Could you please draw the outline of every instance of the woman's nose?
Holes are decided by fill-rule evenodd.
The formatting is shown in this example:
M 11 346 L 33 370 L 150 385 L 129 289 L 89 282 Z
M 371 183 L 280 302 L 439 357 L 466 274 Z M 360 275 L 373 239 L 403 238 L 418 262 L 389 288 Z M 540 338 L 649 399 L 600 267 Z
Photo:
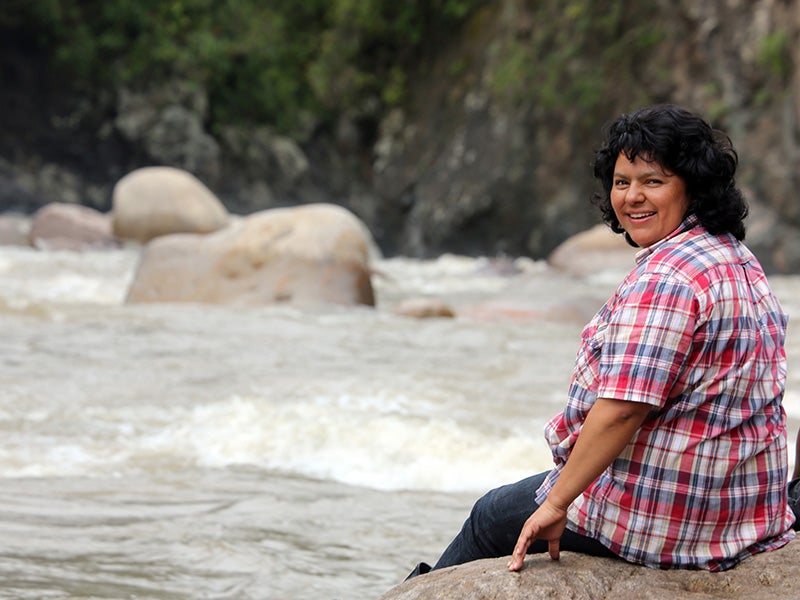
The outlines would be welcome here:
M 644 192 L 642 187 L 635 183 L 631 183 L 628 187 L 626 197 L 626 201 L 630 203 L 638 203 L 644 200 Z

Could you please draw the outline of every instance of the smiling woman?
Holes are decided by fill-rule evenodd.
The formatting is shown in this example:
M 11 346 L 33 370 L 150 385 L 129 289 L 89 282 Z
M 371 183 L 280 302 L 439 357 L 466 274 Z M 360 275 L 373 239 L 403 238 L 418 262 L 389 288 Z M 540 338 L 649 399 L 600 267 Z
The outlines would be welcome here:
M 441 555 L 434 570 L 478 559 L 511 555 L 507 568 L 519 571 L 528 552 L 547 552 L 556 560 L 561 549 L 621 559 L 654 568 L 728 570 L 751 555 L 780 548 L 794 538 L 795 517 L 787 498 L 787 431 L 783 400 L 787 367 L 784 347 L 787 317 L 755 256 L 742 243 L 747 207 L 734 181 L 737 159 L 729 140 L 699 117 L 677 106 L 652 106 L 618 118 L 606 129 L 605 139 L 595 156 L 594 172 L 605 192 L 597 199 L 607 224 L 637 247 L 636 265 L 583 331 L 564 410 L 549 421 L 544 430 L 555 464 L 554 469 L 493 490 L 477 501 L 459 533 Z M 431 568 L 421 563 L 412 576 Z
M 748 213 L 747 205 L 734 179 L 738 163 L 738 156 L 727 135 L 710 127 L 702 118 L 674 105 L 658 105 L 620 116 L 606 128 L 606 142 L 595 154 L 594 175 L 601 182 L 603 191 L 595 196 L 594 202 L 601 210 L 604 220 L 614 232 L 624 234 L 630 245 L 643 247 L 658 241 L 673 230 L 687 214 L 694 214 L 705 229 L 713 235 L 729 233 L 741 242 L 745 237 L 744 220 Z M 685 194 L 688 205 L 678 220 L 670 219 L 668 224 L 673 224 L 672 230 L 664 231 L 658 226 L 661 235 L 652 239 L 647 235 L 639 242 L 633 238 L 634 222 L 629 220 L 623 223 L 617 211 L 622 202 L 617 193 L 627 189 L 625 177 L 618 177 L 618 167 L 634 168 L 638 158 L 640 166 L 635 175 L 657 189 L 674 175 L 680 178 L 685 187 L 683 191 L 672 190 L 679 197 Z M 654 211 L 654 207 L 643 203 L 641 214 Z M 680 199 L 675 207 L 683 206 Z

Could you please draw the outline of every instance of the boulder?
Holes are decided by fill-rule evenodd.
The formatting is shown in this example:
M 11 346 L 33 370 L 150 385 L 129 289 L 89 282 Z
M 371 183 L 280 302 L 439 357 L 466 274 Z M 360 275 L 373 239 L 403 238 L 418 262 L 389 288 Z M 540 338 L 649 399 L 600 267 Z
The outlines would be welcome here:
M 55 202 L 43 206 L 33 215 L 29 235 L 30 245 L 43 250 L 77 250 L 114 247 L 119 245 L 112 232 L 111 216 L 83 205 Z
M 746 244 L 754 253 L 764 268 L 769 273 L 800 273 L 800 229 L 789 222 L 776 211 L 769 207 L 757 202 L 751 202 L 749 206 L 750 210 L 746 223 L 747 227 Z
M 221 153 L 217 140 L 205 130 L 204 124 L 207 120 L 209 104 L 207 94 L 203 87 L 177 78 L 172 78 L 154 85 L 131 88 L 120 88 L 116 97 L 116 116 L 113 123 L 116 131 L 128 142 L 142 149 L 153 162 L 186 170 L 198 175 L 207 181 L 216 180 L 219 176 Z
M 234 221 L 227 227 L 209 235 L 179 234 L 160 237 L 146 244 L 127 298 L 128 302 L 192 302 L 253 305 L 287 302 L 295 304 L 331 303 L 349 305 L 375 305 L 368 262 L 371 236 L 362 222 L 346 209 L 331 204 L 310 204 L 297 207 L 264 210 Z
M 112 199 L 113 231 L 116 236 L 143 243 L 160 236 L 176 233 L 209 233 L 223 228 L 229 221 L 228 212 L 217 197 L 199 180 L 188 172 L 173 167 L 145 167 L 134 171 L 119 180 L 113 188 Z
M 590 229 L 579 233 L 569 238 L 554 249 L 547 259 L 548 264 L 552 267 L 576 276 L 584 276 L 608 270 L 627 272 L 632 269 L 635 263 L 634 257 L 638 249 L 628 245 L 623 236 L 612 232 L 606 225 L 596 225 Z
M 595 557 L 562 551 L 559 562 L 552 561 L 547 554 L 528 556 L 522 571 L 510 573 L 506 567 L 508 557 L 482 560 L 434 571 L 399 584 L 381 596 L 379 600 L 426 600 L 432 598 L 450 598 L 462 600 L 689 600 L 752 600 L 766 598 L 800 598 L 795 566 L 800 563 L 800 541 L 795 540 L 783 548 L 748 558 L 734 569 L 720 573 L 680 570 L 657 570 L 635 565 L 616 559 Z
M 0 215 L 0 245 L 11 246 L 30 246 L 30 242 L 29 235 L 31 227 L 31 219 L 23 215 L 11 214 Z
M 394 308 L 394 313 L 403 316 L 421 319 L 428 318 L 455 318 L 455 312 L 451 306 L 442 300 L 433 298 L 409 298 L 402 301 Z

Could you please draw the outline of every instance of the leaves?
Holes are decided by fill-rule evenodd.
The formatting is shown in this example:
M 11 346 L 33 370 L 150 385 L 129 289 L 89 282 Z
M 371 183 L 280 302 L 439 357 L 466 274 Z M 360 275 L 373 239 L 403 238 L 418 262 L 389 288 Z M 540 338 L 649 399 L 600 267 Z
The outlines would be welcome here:
M 152 85 L 174 78 L 187 79 L 205 87 L 210 97 L 212 122 L 266 122 L 285 132 L 292 129 L 307 111 L 323 116 L 356 107 L 372 97 L 385 104 L 399 103 L 404 97 L 408 69 L 426 41 L 448 31 L 485 0 L 409 0 L 397 3 L 380 0 L 228 0 L 49 0 L 9 0 L 11 6 L 0 18 L 0 33 L 24 32 L 49 53 L 57 72 L 67 81 L 93 86 Z

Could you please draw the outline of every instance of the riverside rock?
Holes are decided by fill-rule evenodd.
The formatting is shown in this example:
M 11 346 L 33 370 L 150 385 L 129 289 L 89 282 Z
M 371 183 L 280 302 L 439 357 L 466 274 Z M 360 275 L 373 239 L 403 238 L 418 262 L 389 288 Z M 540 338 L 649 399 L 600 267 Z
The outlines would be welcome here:
M 118 242 L 112 232 L 112 224 L 110 215 L 82 205 L 67 203 L 50 203 L 41 208 L 33 215 L 29 235 L 30 245 L 43 250 L 80 250 L 92 248 L 105 248 L 118 246 Z
M 379 600 L 427 600 L 433 598 L 468 600 L 750 600 L 766 598 L 799 598 L 796 564 L 800 563 L 800 541 L 795 540 L 779 550 L 759 554 L 747 559 L 734 569 L 720 573 L 680 570 L 656 570 L 615 559 L 595 557 L 563 551 L 558 562 L 552 561 L 547 554 L 528 556 L 521 572 L 511 573 L 506 568 L 508 558 L 486 559 L 435 571 L 401 583 L 385 593 Z
M 112 193 L 113 232 L 119 237 L 143 243 L 160 236 L 176 233 L 209 233 L 223 228 L 229 221 L 228 211 L 219 200 L 202 182 L 189 172 L 171 167 L 144 167 L 131 172 L 116 183 Z
M 276 303 L 311 304 L 375 305 L 369 267 L 370 248 L 373 244 L 370 233 L 361 221 L 346 209 L 331 204 L 311 204 L 297 207 L 264 210 L 234 221 L 226 228 L 210 234 L 176 234 L 156 238 L 146 245 L 127 298 L 128 302 L 191 302 L 252 305 Z
M 398 315 L 421 319 L 432 318 L 455 318 L 455 312 L 452 307 L 441 299 L 420 297 L 418 298 L 409 298 L 402 301 L 395 307 L 393 312 Z
M 554 249 L 547 259 L 547 263 L 552 267 L 576 276 L 584 276 L 607 270 L 621 271 L 626 272 L 632 269 L 635 263 L 635 256 L 637 249 L 627 244 L 623 236 L 613 232 L 605 225 L 597 225 L 589 229 L 581 232 L 570 237 Z
M 31 227 L 31 220 L 28 216 L 13 214 L 2 214 L 0 217 L 0 246 L 30 246 L 29 234 Z

